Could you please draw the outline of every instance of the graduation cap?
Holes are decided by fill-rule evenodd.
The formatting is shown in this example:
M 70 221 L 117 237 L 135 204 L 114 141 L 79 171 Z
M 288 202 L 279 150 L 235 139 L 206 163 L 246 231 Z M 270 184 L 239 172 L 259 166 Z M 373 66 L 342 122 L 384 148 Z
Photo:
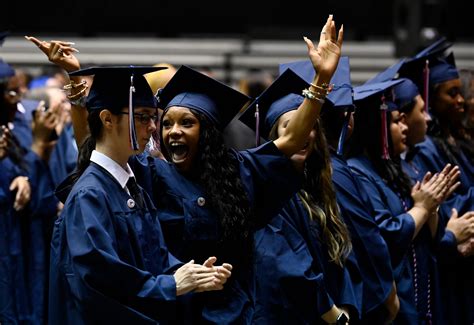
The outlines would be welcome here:
M 443 57 L 446 50 L 453 45 L 452 43 L 447 41 L 445 37 L 443 37 L 419 52 L 411 58 L 407 58 L 405 63 L 399 68 L 399 76 L 402 77 L 408 78 L 417 85 L 419 91 L 425 102 L 425 109 L 428 110 L 429 96 L 429 85 L 432 84 L 431 75 L 431 69 L 435 66 L 439 64 L 439 60 Z
M 437 40 L 416 54 L 411 60 L 417 60 L 417 59 L 432 55 L 436 55 L 440 54 L 453 45 L 452 44 L 452 43 L 447 41 L 446 37 L 441 37 L 441 38 Z
M 12 76 L 15 75 L 15 70 L 8 64 L 1 59 L 0 60 L 0 79 L 7 78 Z
M 184 107 L 195 110 L 205 115 L 218 129 L 223 130 L 234 117 L 250 99 L 248 96 L 207 75 L 185 65 L 182 65 L 177 71 L 164 88 L 159 90 L 157 96 L 160 108 L 162 108 L 166 111 L 169 107 L 176 106 Z
M 409 60 L 405 58 L 400 60 L 385 70 L 379 73 L 375 76 L 367 81 L 366 84 L 372 84 L 389 81 L 397 79 L 403 80 L 400 83 L 393 86 L 393 95 L 392 102 L 395 103 L 398 108 L 400 108 L 413 101 L 413 100 L 419 93 L 418 87 L 408 78 L 400 78 L 400 74 L 399 71 L 407 61 Z
M 158 108 L 157 101 L 149 85 L 143 75 L 152 72 L 167 68 L 164 67 L 136 66 L 115 66 L 93 67 L 75 71 L 68 74 L 71 76 L 83 76 L 94 75 L 93 83 L 86 100 L 86 106 L 89 111 L 108 109 L 112 112 L 117 113 L 121 111 L 124 107 L 129 107 L 129 119 L 130 139 L 132 150 L 138 150 L 139 146 L 136 137 L 136 133 L 134 119 L 134 107 L 149 107 Z
M 273 125 L 278 119 L 282 115 L 287 112 L 298 108 L 305 98 L 301 95 L 302 90 L 309 87 L 309 83 L 307 82 L 291 69 L 286 69 L 280 76 L 276 78 L 268 88 L 249 105 L 239 118 L 244 123 L 256 132 L 256 142 L 259 143 L 261 133 L 264 137 L 268 137 Z M 263 124 L 260 124 L 260 117 L 264 117 Z
M 437 58 L 431 62 L 430 66 L 431 65 L 429 77 L 429 81 L 431 85 L 435 85 L 444 82 L 455 79 L 459 79 L 459 73 L 456 66 L 453 52 L 451 52 L 444 58 Z
M 360 86 L 354 87 L 354 98 L 357 107 L 357 102 L 374 100 L 375 106 L 378 105 L 381 118 L 381 134 L 382 156 L 383 159 L 390 159 L 388 147 L 388 131 L 386 127 L 387 116 L 387 112 L 398 109 L 398 107 L 394 101 L 394 95 L 392 89 L 392 87 L 403 82 L 403 79 L 397 79 L 381 82 L 367 82 Z
M 408 60 L 407 58 L 403 58 L 389 67 L 385 70 L 379 73 L 375 76 L 367 81 L 366 84 L 370 84 L 375 83 L 389 81 L 393 79 L 395 79 L 399 77 L 399 72 L 402 67 Z

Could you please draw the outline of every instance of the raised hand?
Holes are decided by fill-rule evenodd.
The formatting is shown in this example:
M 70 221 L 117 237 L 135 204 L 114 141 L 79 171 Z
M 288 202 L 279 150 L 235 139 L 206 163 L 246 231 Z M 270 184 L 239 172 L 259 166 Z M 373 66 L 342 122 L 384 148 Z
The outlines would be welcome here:
M 341 55 L 341 51 L 343 40 L 343 28 L 342 24 L 336 37 L 336 29 L 332 14 L 329 16 L 326 23 L 322 29 L 319 42 L 316 48 L 311 40 L 306 37 L 304 39 L 308 48 L 308 54 L 313 65 L 317 73 L 327 79 L 331 78 L 337 67 L 339 59 Z
M 71 46 L 75 43 L 55 40 L 49 42 L 40 40 L 34 37 L 30 36 L 25 36 L 25 38 L 33 43 L 47 56 L 49 61 L 69 72 L 75 71 L 80 69 L 80 64 L 78 58 L 73 54 L 80 52 L 75 48 Z

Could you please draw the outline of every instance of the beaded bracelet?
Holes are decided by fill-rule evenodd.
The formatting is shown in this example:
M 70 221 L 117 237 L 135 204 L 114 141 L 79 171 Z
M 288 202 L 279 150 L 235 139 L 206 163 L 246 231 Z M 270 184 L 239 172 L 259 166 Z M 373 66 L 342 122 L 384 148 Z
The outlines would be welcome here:
M 321 105 L 323 105 L 326 99 L 318 97 L 316 93 L 311 91 L 312 90 L 307 89 L 303 89 L 302 94 L 304 97 L 310 100 L 314 100 L 318 101 Z

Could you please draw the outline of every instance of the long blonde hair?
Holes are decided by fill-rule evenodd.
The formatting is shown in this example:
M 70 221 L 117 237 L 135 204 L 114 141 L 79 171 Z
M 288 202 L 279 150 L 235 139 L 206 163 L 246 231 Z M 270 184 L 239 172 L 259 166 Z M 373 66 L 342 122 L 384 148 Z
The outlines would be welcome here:
M 326 139 L 319 119 L 315 124 L 314 128 L 316 132 L 315 141 L 313 151 L 306 160 L 305 165 L 305 174 L 303 187 L 298 194 L 307 210 L 310 220 L 318 222 L 322 231 L 322 236 L 327 244 L 330 261 L 342 267 L 352 248 L 349 232 L 346 225 L 340 215 L 340 211 L 336 199 L 336 193 L 332 181 L 332 171 L 329 151 Z M 270 132 L 270 139 L 276 139 L 278 135 L 277 123 L 275 123 Z

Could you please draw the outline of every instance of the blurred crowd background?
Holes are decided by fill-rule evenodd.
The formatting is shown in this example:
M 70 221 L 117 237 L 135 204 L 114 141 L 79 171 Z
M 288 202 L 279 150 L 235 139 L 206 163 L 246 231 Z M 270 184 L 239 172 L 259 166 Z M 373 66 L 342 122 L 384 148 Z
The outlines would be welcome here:
M 263 70 L 276 75 L 278 63 L 305 59 L 306 49 L 302 37 L 307 36 L 317 41 L 320 25 L 326 18 L 328 13 L 332 13 L 338 23 L 343 23 L 345 27 L 345 41 L 342 54 L 351 57 L 352 82 L 356 85 L 364 82 L 401 57 L 412 55 L 440 36 L 444 36 L 454 43 L 453 49 L 459 69 L 474 69 L 474 29 L 470 27 L 472 13 L 467 9 L 465 0 L 406 0 L 384 1 L 367 0 L 351 1 L 239 1 L 233 2 L 215 1 L 135 1 L 131 2 L 75 0 L 65 2 L 55 0 L 44 2 L 7 1 L 0 15 L 0 31 L 11 31 L 1 50 L 2 59 L 16 68 L 21 68 L 34 78 L 49 73 L 50 66 L 32 44 L 23 39 L 23 35 L 33 35 L 45 40 L 58 39 L 73 41 L 81 52 L 77 57 L 86 65 L 121 64 L 147 65 L 167 62 L 175 66 L 185 64 L 212 72 L 215 77 L 235 86 L 257 70 Z

